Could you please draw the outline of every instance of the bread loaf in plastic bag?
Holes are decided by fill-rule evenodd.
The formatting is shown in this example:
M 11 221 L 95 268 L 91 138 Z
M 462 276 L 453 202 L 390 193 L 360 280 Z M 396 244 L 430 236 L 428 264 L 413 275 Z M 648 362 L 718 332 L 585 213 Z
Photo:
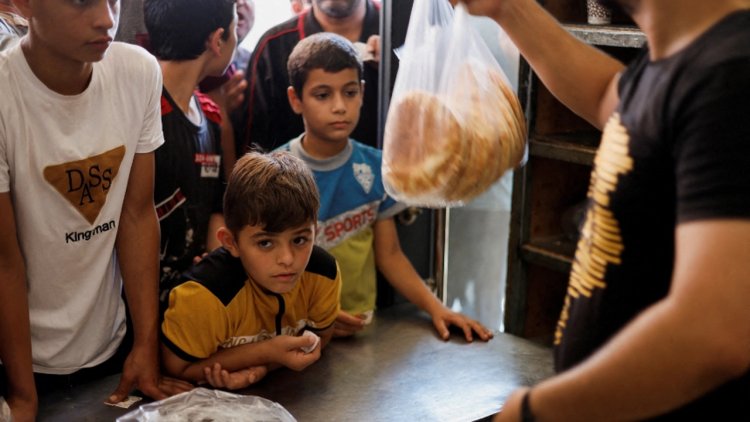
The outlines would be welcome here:
M 383 174 L 386 191 L 397 200 L 412 205 L 435 207 L 462 205 L 485 191 L 508 170 L 517 166 L 523 158 L 526 146 L 526 128 L 523 110 L 505 75 L 480 36 L 470 25 L 468 13 L 460 3 L 454 11 L 447 0 L 415 0 L 405 43 L 400 54 L 401 59 L 385 125 L 383 149 Z

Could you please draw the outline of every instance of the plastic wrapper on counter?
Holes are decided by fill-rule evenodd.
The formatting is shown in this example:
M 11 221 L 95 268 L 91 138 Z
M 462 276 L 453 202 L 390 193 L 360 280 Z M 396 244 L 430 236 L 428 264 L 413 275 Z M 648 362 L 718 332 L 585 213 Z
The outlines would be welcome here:
M 522 160 L 526 147 L 526 128 L 524 114 L 517 96 L 510 87 L 506 76 L 480 36 L 470 24 L 468 13 L 462 5 L 457 6 L 455 14 L 447 0 L 415 0 L 411 18 L 385 125 L 382 170 L 386 192 L 397 200 L 412 205 L 434 207 L 462 205 L 484 192 L 508 170 L 517 166 Z
M 257 396 L 235 394 L 222 391 L 203 388 L 197 388 L 188 392 L 182 393 L 166 399 L 141 406 L 140 408 L 117 419 L 117 422 L 234 422 L 296 422 L 295 418 L 283 407 L 277 403 Z

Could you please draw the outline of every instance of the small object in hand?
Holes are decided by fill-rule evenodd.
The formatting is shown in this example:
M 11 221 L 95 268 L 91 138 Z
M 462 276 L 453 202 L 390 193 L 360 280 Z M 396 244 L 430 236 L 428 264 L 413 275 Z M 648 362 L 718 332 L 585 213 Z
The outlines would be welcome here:
M 304 347 L 300 349 L 307 354 L 311 353 L 313 351 L 317 348 L 320 343 L 320 337 L 314 333 L 307 330 L 303 332 L 302 336 L 305 337 L 314 337 L 315 341 L 312 345 Z
M 369 310 L 360 314 L 359 317 L 364 320 L 364 325 L 369 325 L 372 321 L 374 312 L 373 310 Z
M 137 396 L 128 396 L 127 398 L 117 403 L 113 403 L 105 402 L 105 404 L 109 406 L 120 407 L 126 409 L 127 409 L 132 405 L 142 400 L 142 398 Z
M 370 61 L 375 61 L 375 58 L 368 45 L 362 42 L 355 42 L 353 44 L 358 53 L 359 57 L 363 62 Z

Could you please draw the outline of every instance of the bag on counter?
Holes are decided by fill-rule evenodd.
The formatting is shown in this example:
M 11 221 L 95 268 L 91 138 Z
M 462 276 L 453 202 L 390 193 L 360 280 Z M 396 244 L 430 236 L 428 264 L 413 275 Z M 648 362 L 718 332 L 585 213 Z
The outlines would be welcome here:
M 187 392 L 181 393 L 166 399 L 144 405 L 138 409 L 118 418 L 116 422 L 190 422 L 221 421 L 266 422 L 270 421 L 281 422 L 296 422 L 295 418 L 283 407 L 277 403 L 257 396 L 243 395 L 199 387 Z
M 480 36 L 469 23 L 469 14 L 461 3 L 454 11 L 447 0 L 415 0 L 404 46 L 401 50 L 399 68 L 385 124 L 382 171 L 386 190 L 393 198 L 411 205 L 434 207 L 462 205 L 486 190 L 508 170 L 518 165 L 523 158 L 526 145 L 525 118 L 517 96 L 510 87 L 506 76 Z

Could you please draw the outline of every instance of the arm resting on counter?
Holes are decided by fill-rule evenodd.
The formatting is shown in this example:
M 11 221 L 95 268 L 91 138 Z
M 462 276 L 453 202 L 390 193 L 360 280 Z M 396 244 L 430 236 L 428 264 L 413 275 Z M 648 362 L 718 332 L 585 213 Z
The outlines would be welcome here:
M 430 314 L 434 325 L 441 337 L 446 341 L 450 336 L 448 325 L 455 325 L 463 331 L 467 341 L 473 341 L 472 332 L 476 332 L 482 340 L 487 341 L 493 337 L 492 332 L 478 322 L 445 307 L 428 288 L 401 249 L 393 217 L 376 221 L 374 228 L 374 242 L 376 266 L 394 288 L 408 300 Z
M 280 366 L 285 366 L 296 371 L 302 370 L 319 359 L 321 355 L 321 349 L 330 340 L 332 328 L 321 333 L 321 346 L 309 353 L 304 353 L 300 348 L 312 345 L 314 341 L 310 338 L 281 335 L 264 341 L 242 345 L 226 349 L 220 349 L 207 358 L 192 362 L 185 360 L 180 357 L 164 344 L 162 346 L 162 361 L 167 373 L 178 378 L 193 382 L 200 382 L 207 381 L 207 374 L 206 369 L 215 370 L 218 363 L 218 370 L 226 370 L 229 374 L 255 367 L 266 366 L 270 369 L 274 369 Z
M 0 213 L 3 217 L 0 221 L 0 340 L 0 360 L 2 360 L 7 378 L 8 392 L 6 399 L 16 421 L 31 421 L 35 419 L 37 410 L 37 395 L 34 381 L 32 365 L 30 325 L 25 266 L 18 242 L 14 212 L 10 192 L 1 192 L 0 197 Z
M 128 302 L 129 316 L 133 323 L 134 335 L 133 347 L 125 362 L 120 384 L 110 399 L 111 403 L 123 400 L 133 387 L 137 387 L 145 394 L 154 399 L 164 399 L 168 393 L 159 389 L 158 350 L 158 289 L 159 225 L 153 201 L 154 183 L 154 153 L 137 153 L 134 158 L 126 191 L 115 245 L 126 297 Z

